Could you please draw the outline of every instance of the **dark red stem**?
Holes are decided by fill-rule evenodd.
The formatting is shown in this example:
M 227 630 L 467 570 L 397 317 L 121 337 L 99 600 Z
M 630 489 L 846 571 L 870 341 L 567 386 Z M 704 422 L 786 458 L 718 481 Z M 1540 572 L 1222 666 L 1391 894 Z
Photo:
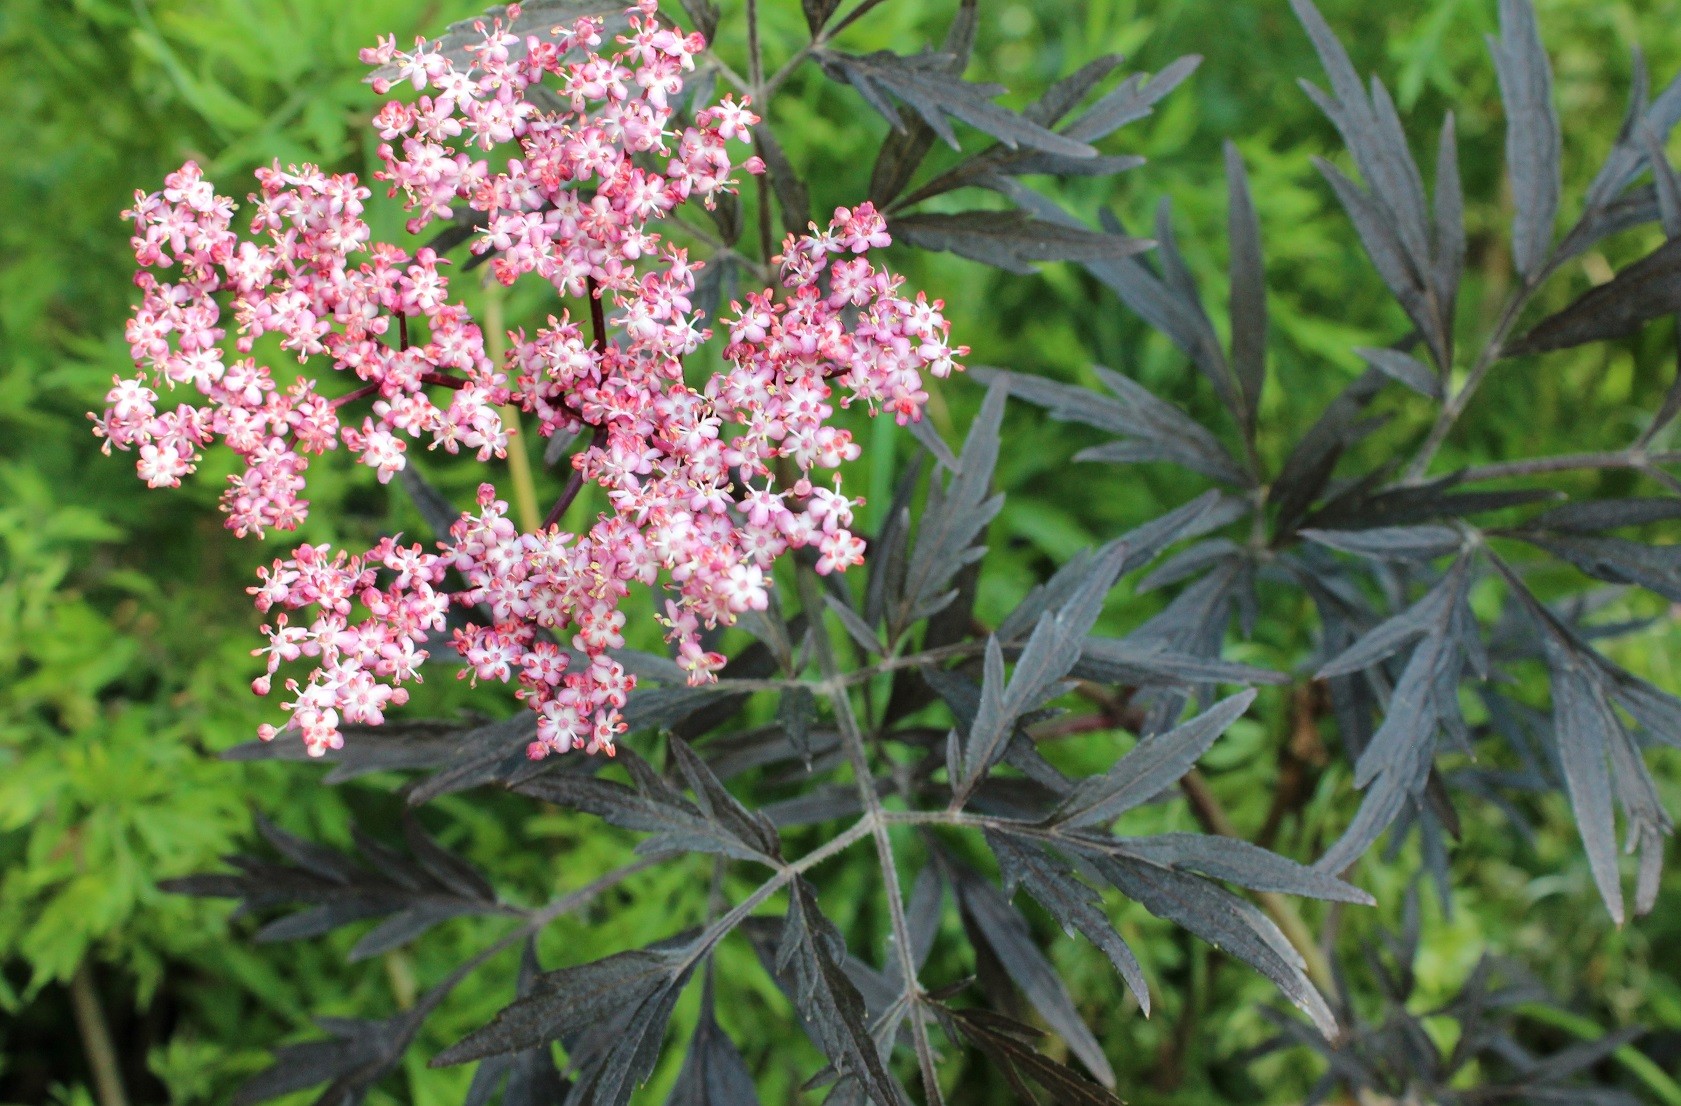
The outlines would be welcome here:
M 593 346 L 598 356 L 605 357 L 607 345 L 607 333 L 600 289 L 593 277 L 585 277 L 593 332 Z M 574 468 L 560 495 L 543 520 L 542 529 L 547 529 L 557 524 L 582 490 L 584 478 L 581 470 Z M 592 448 L 600 436 L 600 427 L 594 427 L 585 449 Z
M 380 387 L 379 383 L 368 383 L 331 401 L 331 405 L 335 410 L 354 401 L 368 396 L 377 393 Z
M 595 352 L 600 356 L 606 356 L 606 325 L 601 297 L 602 291 L 592 277 L 586 277 L 586 287 L 590 308 Z
M 575 467 L 560 495 L 543 520 L 542 529 L 547 529 L 557 524 L 581 491 L 584 482 L 584 478 L 581 470 Z M 592 428 L 590 440 L 584 445 L 584 450 L 591 449 L 600 438 L 600 428 Z
M 569 478 L 562 492 L 543 520 L 542 529 L 546 530 L 556 525 L 580 492 L 584 482 L 582 472 L 575 468 Z

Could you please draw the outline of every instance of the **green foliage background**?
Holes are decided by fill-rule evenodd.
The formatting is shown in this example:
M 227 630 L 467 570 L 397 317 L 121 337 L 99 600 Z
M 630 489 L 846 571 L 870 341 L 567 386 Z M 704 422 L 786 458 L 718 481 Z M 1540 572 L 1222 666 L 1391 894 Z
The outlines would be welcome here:
M 161 894 L 156 880 L 206 869 L 250 840 L 253 809 L 308 834 L 345 844 L 351 816 L 389 831 L 399 806 L 379 779 L 329 790 L 311 766 L 222 763 L 214 754 L 249 737 L 266 710 L 247 690 L 254 619 L 242 591 L 265 552 L 221 530 L 214 465 L 176 493 L 146 492 L 126 459 L 101 457 L 85 416 L 127 361 L 121 330 L 131 292 L 123 206 L 190 155 L 230 194 L 244 194 L 252 167 L 274 158 L 368 171 L 372 101 L 355 53 L 381 33 L 425 34 L 476 9 L 469 0 L 5 0 L 0 14 L 0 670 L 0 1102 L 91 1101 L 65 984 L 90 972 L 137 1101 L 223 1102 L 274 1042 L 310 1036 L 310 1014 L 380 1014 L 407 1003 L 493 923 L 454 921 L 409 950 L 346 967 L 348 939 L 264 947 L 223 906 Z M 1151 161 L 1119 181 L 1074 182 L 1060 195 L 1083 215 L 1109 203 L 1142 230 L 1159 196 L 1171 196 L 1179 238 L 1206 289 L 1223 289 L 1225 196 L 1217 146 L 1234 137 L 1251 171 L 1273 294 L 1273 377 L 1263 398 L 1263 450 L 1278 456 L 1359 366 L 1352 347 L 1389 341 L 1403 326 L 1308 158 L 1335 148 L 1334 135 L 1294 83 L 1317 75 L 1309 47 L 1282 0 L 986 0 L 971 79 L 997 79 L 1024 100 L 1096 54 L 1120 51 L 1151 72 L 1188 51 L 1206 56 L 1194 79 L 1115 145 Z M 1619 933 L 1601 914 L 1562 801 L 1542 806 L 1543 834 L 1526 844 L 1495 811 L 1472 809 L 1453 916 L 1427 903 L 1425 994 L 1447 994 L 1485 950 L 1518 954 L 1598 1025 L 1645 1024 L 1658 1031 L 1654 1055 L 1681 1057 L 1681 867 L 1672 864 L 1656 913 Z M 1303 1053 L 1244 1069 L 1231 1057 L 1262 1037 L 1267 986 L 1142 914 L 1118 907 L 1162 994 L 1155 1017 L 1142 1020 L 1090 947 L 1060 939 L 1053 950 L 1135 1102 L 1291 1102 L 1316 1072 Z M 1321 0 L 1360 68 L 1382 70 L 1423 136 L 1449 103 L 1458 109 L 1473 251 L 1463 326 L 1494 308 L 1508 279 L 1498 97 L 1482 34 L 1494 28 L 1493 0 Z M 1214 410 L 1180 357 L 1071 265 L 1013 278 L 946 256 L 902 255 L 897 266 L 946 301 L 974 361 L 1089 382 L 1092 362 L 1116 365 L 1203 414 Z M 1192 494 L 1174 474 L 1070 467 L 1081 434 L 1014 410 L 999 478 L 1012 495 L 995 528 L 978 614 L 993 621 L 1055 563 Z M 1673 373 L 1673 331 L 1663 324 L 1641 339 L 1498 374 L 1449 446 L 1443 463 L 1621 445 Z M 1614 136 L 1627 87 L 1629 43 L 1640 42 L 1659 81 L 1681 68 L 1679 0 L 1539 0 L 1566 136 L 1566 195 L 1581 185 Z M 447 842 L 532 899 L 584 883 L 625 856 L 625 840 L 577 821 L 468 795 L 426 813 Z M 809 67 L 792 81 L 771 115 L 795 165 L 808 170 L 816 210 L 857 199 L 886 126 Z M 544 951 L 576 961 L 661 937 L 682 923 L 667 908 L 680 866 L 556 927 Z M 1212 753 L 1204 768 L 1239 826 L 1259 824 L 1291 714 L 1282 691 Z M 727 1026 L 790 1102 L 810 1062 L 773 990 L 743 953 L 721 965 L 749 995 L 724 1012 Z M 376 487 L 319 479 L 308 540 L 354 539 L 415 520 Z M 850 34 L 860 50 L 940 41 L 949 9 L 930 0 L 893 0 Z M 1331 768 L 1278 847 L 1308 857 L 1347 817 L 1350 781 Z M 499 961 L 433 1021 L 424 1040 L 437 1047 L 505 1003 L 512 964 Z M 1290 669 L 1307 654 L 1301 611 L 1273 610 L 1238 659 Z M 1672 690 L 1681 685 L 1681 636 L 1661 626 L 1624 643 L 1618 658 Z M 1386 905 L 1348 921 L 1355 937 L 1394 917 L 1414 860 L 1367 859 L 1354 877 Z M 419 1056 L 374 1101 L 459 1102 L 468 1072 L 426 1070 Z M 887 503 L 899 442 L 890 426 L 870 438 L 861 476 L 875 505 Z M 771 64 L 803 39 L 794 0 L 764 0 Z M 956 380 L 941 390 L 932 416 L 949 437 L 966 425 L 980 389 Z M 468 698 L 448 679 L 417 698 L 413 713 L 461 710 Z M 1624 258 L 1589 254 L 1573 279 L 1583 288 Z M 741 53 L 739 4 L 725 4 L 722 49 Z M 1669 810 L 1681 810 L 1681 772 L 1658 759 Z M 1421 428 L 1404 406 L 1373 450 Z M 989 1102 L 998 1090 L 975 1072 L 955 1100 Z M 829 889 L 839 902 L 869 875 L 835 870 Z M 1151 605 L 1112 602 L 1116 623 L 1142 622 Z M 1151 808 L 1156 825 L 1190 824 L 1184 810 Z M 659 1102 L 675 1071 L 668 1062 L 645 1095 Z

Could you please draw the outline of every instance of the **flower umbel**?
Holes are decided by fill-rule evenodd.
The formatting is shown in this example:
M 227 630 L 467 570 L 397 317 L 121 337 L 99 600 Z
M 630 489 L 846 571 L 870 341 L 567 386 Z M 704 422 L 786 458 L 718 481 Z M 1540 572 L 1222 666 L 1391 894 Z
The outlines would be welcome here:
M 655 229 L 694 199 L 711 208 L 758 159 L 733 160 L 728 144 L 748 141 L 758 116 L 728 96 L 682 120 L 673 106 L 705 40 L 660 26 L 647 0 L 628 10 L 628 30 L 604 53 L 604 21 L 592 18 L 521 40 L 502 19 L 481 25 L 463 68 L 425 39 L 406 52 L 386 38 L 362 57 L 380 68 L 373 89 L 390 98 L 376 115 L 383 180 L 408 212 L 411 233 L 442 219 L 476 228 L 471 247 L 505 285 L 527 276 L 550 284 L 563 305 L 532 333 L 513 332 L 505 366 L 490 361 L 479 325 L 450 297 L 443 256 L 375 241 L 362 211 L 371 194 L 353 175 L 277 165 L 259 172 L 248 237 L 234 231 L 235 208 L 189 162 L 131 209 L 141 297 L 127 331 L 138 375 L 115 381 L 95 428 L 109 447 L 138 451 L 138 473 L 152 486 L 178 485 L 218 438 L 244 462 L 222 496 L 229 527 L 240 535 L 295 529 L 305 516 L 308 459 L 342 446 L 386 482 L 405 468 L 413 442 L 487 462 L 505 455 L 510 439 L 496 408 L 510 402 L 534 418 L 540 434 L 589 435 L 572 457 L 573 481 L 542 528 L 522 533 L 488 482 L 434 553 L 387 538 L 361 556 L 305 544 L 258 575 L 256 606 L 273 614 L 258 693 L 267 693 L 282 663 L 311 663 L 307 677 L 285 681 L 289 722 L 314 754 L 342 745 L 341 722 L 376 724 L 406 697 L 453 602 L 466 617 L 452 635 L 466 678 L 513 683 L 538 720 L 531 756 L 575 748 L 611 753 L 633 677 L 616 661 L 631 583 L 665 587 L 663 625 L 693 683 L 711 680 L 723 659 L 703 646 L 700 633 L 767 605 L 766 574 L 783 551 L 814 546 L 824 574 L 861 563 L 864 547 L 835 469 L 860 449 L 833 416 L 856 400 L 903 423 L 921 418 L 925 375 L 945 376 L 967 349 L 951 346 L 940 301 L 901 295 L 902 283 L 867 256 L 890 243 L 884 218 L 867 202 L 783 243 L 779 287 L 747 293 L 723 321 L 722 370 L 697 385 L 685 378 L 684 361 L 714 335 L 692 303 L 700 265 Z M 337 372 L 284 384 L 252 354 L 266 334 L 303 367 L 325 363 Z M 564 513 L 584 480 L 602 487 L 611 506 L 580 533 L 562 529 Z M 180 388 L 191 400 L 165 410 L 162 397 Z M 590 322 L 588 335 L 564 304 L 570 300 Z

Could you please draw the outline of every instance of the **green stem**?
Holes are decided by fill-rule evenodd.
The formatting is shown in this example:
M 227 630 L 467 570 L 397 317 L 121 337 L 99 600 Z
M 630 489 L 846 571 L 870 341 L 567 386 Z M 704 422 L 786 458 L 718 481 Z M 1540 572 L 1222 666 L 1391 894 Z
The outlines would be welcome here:
M 867 814 L 850 827 L 812 852 L 781 868 L 746 898 L 709 925 L 690 947 L 688 961 L 691 965 L 711 950 L 714 945 L 749 916 L 751 912 L 802 873 L 845 850 L 877 829 L 880 820 Z
M 864 737 L 846 690 L 839 684 L 840 672 L 822 617 L 826 608 L 820 593 L 821 584 L 813 568 L 801 562 L 797 574 L 800 597 L 808 619 L 810 638 L 823 677 L 838 691 L 830 697 L 841 739 L 853 771 L 868 825 L 874 841 L 889 908 L 893 945 L 905 998 L 910 1007 L 909 1020 L 925 1093 L 930 1106 L 940 1106 L 944 1102 L 932 1049 L 920 1007 L 923 994 L 914 958 L 903 896 L 884 811 L 868 761 Z
M 1335 980 L 1329 961 L 1291 900 L 1274 892 L 1256 892 L 1257 901 L 1304 960 L 1308 977 L 1326 995 L 1335 995 Z M 936 811 L 887 811 L 882 814 L 883 821 L 889 824 L 924 825 L 935 824 L 999 829 L 1019 834 L 1038 835 L 1049 841 L 1054 839 L 1031 824 L 1014 819 L 947 809 Z M 1240 836 L 1194 768 L 1183 785 L 1199 819 L 1210 832 L 1235 838 Z
M 521 429 L 519 408 L 510 403 L 499 408 L 499 416 L 511 435 L 507 455 L 513 503 L 520 530 L 534 533 L 540 526 L 543 515 L 538 505 L 533 470 Z M 502 285 L 492 278 L 486 284 L 484 341 L 487 355 L 494 365 L 502 365 L 506 355 L 506 334 Z
M 663 857 L 646 857 L 609 872 L 581 888 L 563 895 L 528 913 L 522 924 L 462 963 L 444 979 L 430 988 L 417 1002 L 418 1017 L 426 1017 L 463 980 L 495 956 L 540 931 L 560 916 L 587 904 L 603 893 L 637 874 L 663 862 Z
M 94 1084 L 95 1095 L 100 1106 L 127 1106 L 128 1101 L 108 1023 L 99 999 L 92 975 L 91 959 L 84 957 L 68 985 L 74 1017 Z

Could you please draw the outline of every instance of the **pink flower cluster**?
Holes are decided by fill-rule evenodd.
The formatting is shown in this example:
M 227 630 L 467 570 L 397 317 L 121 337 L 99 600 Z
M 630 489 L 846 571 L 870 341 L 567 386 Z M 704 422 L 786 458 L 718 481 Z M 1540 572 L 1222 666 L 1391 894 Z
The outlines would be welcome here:
M 417 546 L 402 547 L 388 537 L 362 557 L 330 552 L 328 545 L 301 545 L 290 559 L 276 562 L 271 570 L 258 569 L 260 586 L 250 589 L 260 613 L 282 608 L 266 631 L 271 645 L 254 653 L 267 658 L 267 672 L 252 685 L 259 694 L 267 694 L 280 664 L 306 657 L 319 660 L 306 685 L 287 681 L 292 694 L 290 726 L 296 728 L 312 755 L 340 746 L 339 723 L 381 724 L 386 705 L 402 705 L 409 696 L 402 683 L 420 680 L 419 667 L 428 654 L 417 647 L 429 631 L 442 630 L 450 599 L 439 587 L 447 570 L 444 559 Z M 315 606 L 317 613 L 308 625 L 291 625 L 288 612 Z M 265 725 L 258 732 L 265 741 L 277 735 L 276 727 Z M 364 609 L 366 617 L 352 624 L 353 601 Z
M 138 473 L 152 486 L 175 486 L 199 461 L 202 447 L 218 437 L 245 462 L 222 496 L 230 527 L 240 534 L 294 529 L 308 514 L 301 497 L 307 459 L 343 444 L 386 480 L 405 465 L 406 438 L 427 438 L 453 453 L 466 446 L 481 460 L 504 455 L 508 439 L 495 407 L 509 399 L 504 376 L 485 355 L 482 334 L 462 307 L 449 303 L 440 259 L 428 248 L 414 254 L 371 239 L 361 213 L 369 192 L 351 175 L 326 175 L 310 165 L 284 173 L 277 167 L 259 171 L 249 241 L 242 241 L 232 228 L 234 204 L 216 193 L 190 161 L 158 193 L 138 196 L 131 212 L 142 299 L 126 329 L 139 377 L 116 380 L 96 428 L 108 448 L 139 449 Z M 362 383 L 346 395 L 328 399 L 307 376 L 282 387 L 270 369 L 248 355 L 266 334 L 303 364 L 320 357 Z M 189 386 L 200 401 L 159 412 L 159 392 Z M 378 396 L 358 425 L 340 418 L 347 403 Z M 411 320 L 427 329 L 424 343 L 407 341 Z M 446 407 L 433 402 L 428 387 L 453 390 Z M 233 359 L 225 348 L 230 318 L 234 332 Z
M 306 544 L 262 573 L 256 606 L 272 618 L 262 694 L 284 662 L 311 661 L 306 681 L 288 680 L 290 723 L 315 754 L 341 745 L 341 722 L 375 724 L 404 699 L 453 600 L 467 615 L 453 638 L 467 677 L 513 683 L 539 720 L 531 755 L 574 748 L 612 752 L 632 678 L 616 660 L 632 583 L 667 588 L 662 623 L 693 683 L 711 679 L 723 660 L 702 645 L 700 632 L 767 605 L 767 572 L 783 551 L 814 546 L 820 573 L 861 564 L 864 549 L 838 475 L 816 478 L 860 453 L 849 432 L 831 419 L 854 400 L 906 422 L 921 417 L 925 375 L 946 376 L 966 349 L 952 347 L 940 302 L 900 295 L 901 283 L 865 256 L 890 243 L 884 219 L 869 205 L 838 209 L 830 224 L 783 243 L 780 283 L 731 305 L 722 371 L 691 385 L 683 361 L 713 336 L 692 304 L 699 265 L 652 228 L 695 198 L 708 206 L 734 187 L 728 141 L 746 141 L 758 117 L 728 97 L 680 124 L 674 104 L 704 40 L 665 29 L 642 0 L 615 52 L 600 53 L 605 24 L 592 18 L 520 41 L 500 20 L 481 26 L 464 69 L 422 39 L 411 53 L 384 39 L 363 60 L 381 67 L 376 92 L 411 83 L 413 102 L 390 100 L 377 115 L 384 180 L 409 211 L 411 232 L 468 210 L 500 282 L 535 273 L 561 297 L 584 300 L 589 336 L 564 307 L 533 334 L 512 333 L 506 366 L 491 364 L 478 326 L 449 298 L 438 255 L 372 242 L 356 178 L 278 167 L 261 173 L 249 241 L 232 232 L 233 211 L 190 163 L 132 209 L 143 298 L 128 329 L 139 376 L 116 382 L 95 428 L 114 447 L 139 450 L 139 473 L 152 485 L 177 484 L 216 437 L 244 459 L 223 500 L 236 533 L 295 528 L 304 516 L 304 458 L 343 444 L 384 481 L 403 468 L 409 439 L 491 460 L 510 444 L 496 407 L 510 402 L 534 418 L 541 434 L 589 434 L 572 458 L 573 476 L 544 526 L 522 533 L 488 482 L 434 555 L 387 539 L 361 557 Z M 331 399 L 307 376 L 283 387 L 248 354 L 266 333 L 304 364 L 319 357 L 357 382 Z M 586 480 L 604 488 L 611 507 L 579 534 L 561 528 L 564 512 Z M 159 392 L 190 385 L 202 402 L 159 412 Z M 224 358 L 229 314 L 241 360 Z M 355 424 L 340 413 L 363 399 L 370 410 Z

